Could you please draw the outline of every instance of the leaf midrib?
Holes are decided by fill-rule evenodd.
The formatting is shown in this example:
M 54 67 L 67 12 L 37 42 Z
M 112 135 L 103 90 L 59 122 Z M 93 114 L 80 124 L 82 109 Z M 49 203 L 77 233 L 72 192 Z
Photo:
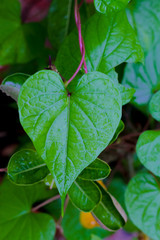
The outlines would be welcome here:
M 38 165 L 34 167 L 21 171 L 14 174 L 13 172 L 12 172 L 14 176 L 27 172 L 32 171 L 35 169 L 40 168 L 44 166 L 47 166 L 45 163 L 44 164 Z

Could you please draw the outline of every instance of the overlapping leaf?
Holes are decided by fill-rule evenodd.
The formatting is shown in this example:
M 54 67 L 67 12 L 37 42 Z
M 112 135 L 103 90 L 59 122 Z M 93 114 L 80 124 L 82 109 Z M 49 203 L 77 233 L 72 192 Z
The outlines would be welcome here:
M 115 1 L 107 0 L 94 0 L 94 3 L 96 10 L 102 13 L 115 12 L 119 11 L 125 8 L 127 5 L 129 1 L 130 0 L 115 0 L 117 1 L 113 0 Z
M 30 77 L 23 85 L 20 92 L 18 103 L 21 123 L 33 142 L 37 151 L 45 161 L 55 180 L 60 193 L 63 199 L 73 182 L 84 168 L 94 161 L 99 154 L 109 143 L 113 136 L 121 118 L 121 107 L 122 107 L 120 94 L 116 85 L 104 74 L 96 72 L 85 74 L 73 87 L 67 86 L 71 94 L 68 94 L 60 77 L 57 73 L 45 70 L 37 73 Z
M 160 121 L 160 91 L 159 91 L 155 93 L 151 99 L 149 105 L 149 110 L 154 119 L 157 119 L 155 120 Z

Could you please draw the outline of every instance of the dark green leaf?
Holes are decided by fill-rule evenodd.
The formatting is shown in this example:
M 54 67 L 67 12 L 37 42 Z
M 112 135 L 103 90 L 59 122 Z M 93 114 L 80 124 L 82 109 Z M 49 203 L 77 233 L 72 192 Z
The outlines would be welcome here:
M 19 0 L 1 0 L 0 9 L 0 26 L 1 30 L 0 41 L 0 65 L 10 64 L 14 63 L 24 63 L 29 61 L 38 56 L 42 50 L 44 45 L 45 35 L 41 26 L 37 23 L 23 24 L 21 20 L 21 8 Z
M 99 184 L 97 183 L 98 186 L 102 194 L 102 198 L 100 202 L 95 208 L 93 211 L 93 215 L 98 219 L 100 223 L 106 227 L 107 229 L 115 231 L 122 227 L 125 223 L 125 221 L 123 217 L 121 216 L 120 212 L 122 212 L 120 205 L 118 206 L 117 203 L 115 205 L 113 201 L 113 197 Z M 119 210 L 118 212 L 116 205 L 117 206 L 119 207 Z
M 121 84 L 119 84 L 119 90 L 121 94 L 122 101 L 122 105 L 124 105 L 130 102 L 132 98 L 135 93 L 136 92 L 134 88 L 128 88 L 124 86 Z
M 76 207 L 85 212 L 89 212 L 93 210 L 100 201 L 101 199 L 101 194 L 98 188 L 94 182 L 90 181 L 88 181 L 77 178 L 72 185 L 68 193 L 70 198 Z
M 155 93 L 151 99 L 150 103 L 149 104 L 149 110 L 154 119 L 157 119 L 155 120 L 160 121 L 160 91 L 156 92 L 158 93 Z
M 159 162 L 160 156 L 160 131 L 156 131 L 148 130 L 150 131 L 146 131 L 140 135 L 140 136 L 137 143 L 136 149 L 138 156 L 138 157 L 141 162 L 148 170 L 152 171 L 155 175 L 160 176 L 160 166 Z
M 10 75 L 9 76 L 5 78 L 0 86 L 0 90 L 2 90 L 7 95 L 11 97 L 16 101 L 18 100 L 18 97 L 20 89 L 23 84 L 30 75 L 21 73 L 18 73 Z
M 130 217 L 133 222 L 141 231 L 145 233 L 150 237 L 155 240 L 159 240 L 160 238 L 159 224 L 160 218 L 160 185 L 156 179 L 153 176 L 148 173 L 142 173 L 137 175 L 130 181 L 125 196 L 125 200 L 127 209 Z
M 98 13 L 91 17 L 84 27 L 83 32 L 84 39 L 86 52 L 86 61 L 87 67 L 89 72 L 94 71 L 99 71 L 107 74 L 116 66 L 123 62 L 132 62 L 143 61 L 143 53 L 138 41 L 133 30 L 130 25 L 124 12 L 121 12 L 115 15 L 109 13 L 107 16 Z M 58 54 L 56 61 L 56 65 L 59 71 L 65 79 L 69 79 L 73 74 L 76 70 L 78 66 L 81 59 L 81 55 L 79 50 L 79 46 L 77 33 L 74 32 L 68 36 L 66 40 L 62 46 Z
M 32 184 L 37 182 L 40 181 L 46 177 L 49 172 L 49 171 L 45 163 L 44 162 L 35 151 L 31 150 L 22 150 L 20 151 L 15 153 L 10 159 L 8 166 L 8 175 L 10 180 L 17 184 L 23 185 Z
M 79 176 L 78 177 L 85 180 L 94 180 L 92 181 L 100 180 L 105 178 L 109 175 L 111 170 L 108 164 L 100 159 L 98 157 L 96 160 L 83 170 Z
M 45 161 L 55 180 L 56 184 L 63 199 L 71 185 L 81 172 L 85 168 L 96 159 L 100 153 L 109 143 L 113 136 L 121 118 L 121 97 L 117 86 L 104 74 L 96 72 L 85 74 L 79 81 L 79 82 L 70 88 L 71 96 L 69 96 L 59 75 L 53 71 L 45 70 L 37 73 L 30 77 L 24 84 L 21 89 L 18 101 L 19 110 L 21 123 L 25 130 L 32 140 L 37 151 Z
M 53 46 L 54 50 L 58 50 L 59 47 L 64 40 L 67 35 L 69 30 L 70 18 L 71 12 L 72 0 L 64 0 L 58 1 L 60 0 L 53 0 L 49 11 L 48 20 L 48 28 L 49 38 Z
M 129 20 L 134 29 L 137 34 L 138 38 L 140 41 L 141 45 L 145 51 L 146 53 L 151 48 L 152 48 L 155 43 L 160 40 L 159 39 L 160 35 L 159 36 L 160 28 L 160 1 L 158 0 L 151 1 L 149 0 L 134 0 L 130 2 L 129 7 L 127 12 Z
M 148 106 L 149 102 L 155 91 L 159 90 L 160 88 L 160 53 L 159 55 L 160 49 L 160 45 L 158 42 L 154 47 L 148 54 L 145 59 L 145 63 L 144 65 L 140 64 L 128 64 L 126 68 L 125 67 L 125 72 L 123 80 L 123 84 L 128 87 L 133 87 L 136 91 L 133 98 L 132 103 L 143 111 L 148 113 Z
M 21 239 L 26 240 L 52 240 L 54 236 L 55 232 L 55 224 L 51 216 L 47 214 L 41 213 L 31 213 L 31 210 L 33 203 L 47 198 L 53 196 L 53 191 L 47 191 L 42 184 L 33 185 L 32 187 L 19 187 L 13 184 L 8 181 L 4 181 L 0 187 L 0 233 L 1 231 L 0 238 L 1 240 L 5 239 L 10 240 L 17 240 Z
M 116 141 L 116 140 L 121 132 L 123 131 L 125 126 L 122 120 L 120 120 L 119 124 L 113 137 L 110 143 L 111 144 Z
M 130 0 L 113 0 L 115 1 L 107 0 L 94 0 L 94 3 L 96 10 L 102 13 L 115 12 L 119 11 L 125 8 Z

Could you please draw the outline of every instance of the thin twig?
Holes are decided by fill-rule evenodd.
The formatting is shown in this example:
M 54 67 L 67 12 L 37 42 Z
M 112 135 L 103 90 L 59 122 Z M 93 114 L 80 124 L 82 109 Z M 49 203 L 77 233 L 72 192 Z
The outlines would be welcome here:
M 52 202 L 60 198 L 60 195 L 57 195 L 53 197 L 49 199 L 48 199 L 40 204 L 33 208 L 32 209 L 32 210 L 30 211 L 35 212 L 46 205 L 47 205 Z

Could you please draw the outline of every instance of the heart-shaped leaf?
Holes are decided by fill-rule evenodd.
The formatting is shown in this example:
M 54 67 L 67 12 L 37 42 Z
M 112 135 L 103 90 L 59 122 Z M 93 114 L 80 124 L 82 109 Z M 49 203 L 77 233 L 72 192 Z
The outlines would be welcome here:
M 102 13 L 115 12 L 119 11 L 125 8 L 130 0 L 115 0 L 117 1 L 113 0 L 115 1 L 107 0 L 94 0 L 94 3 L 96 10 Z
M 160 219 L 160 183 L 153 176 L 148 173 L 142 173 L 137 175 L 130 181 L 125 196 L 125 200 L 127 209 L 130 217 L 134 224 L 145 233 L 153 239 L 155 240 L 159 240 L 160 238 L 160 229 L 159 225 Z
M 150 131 L 146 131 L 140 135 L 140 136 L 137 143 L 136 149 L 138 156 L 138 157 L 141 162 L 147 169 L 151 171 L 156 175 L 160 177 L 160 137 L 160 131 L 156 131 L 148 130 Z
M 100 180 L 105 178 L 109 175 L 111 170 L 108 164 L 100 159 L 98 158 L 93 162 L 90 165 L 84 169 L 78 177 L 84 180 L 94 180 L 92 181 Z
M 155 93 L 151 99 L 150 103 L 149 104 L 149 110 L 154 119 L 157 119 L 155 120 L 160 121 L 160 91 L 156 92 L 158 93 Z
M 2 90 L 7 95 L 11 97 L 16 101 L 18 101 L 18 97 L 20 89 L 23 84 L 30 75 L 25 74 L 21 73 L 15 73 L 17 74 L 13 74 L 5 78 L 0 86 L 0 90 Z
M 81 210 L 85 212 L 89 212 L 93 210 L 100 201 L 101 199 L 101 193 L 99 190 L 99 189 L 95 183 L 91 181 L 88 181 L 77 178 L 72 185 L 68 193 L 70 198 L 75 206 Z
M 45 163 L 44 162 L 35 151 L 31 150 L 22 150 L 20 151 L 15 153 L 10 159 L 8 166 L 8 175 L 10 180 L 17 184 L 27 185 L 28 184 L 32 184 L 37 182 L 40 181 L 46 177 L 49 172 L 49 171 Z
M 102 73 L 96 72 L 86 74 L 75 84 L 68 90 L 72 90 L 69 94 L 65 88 L 62 79 L 57 73 L 49 70 L 43 70 L 30 77 L 23 85 L 20 92 L 18 102 L 21 123 L 23 127 L 32 140 L 37 151 L 45 161 L 54 178 L 63 200 L 69 188 L 84 168 L 94 161 L 100 153 L 109 143 L 112 138 L 119 123 L 121 116 L 122 105 L 120 93 L 117 87 L 112 80 Z
M 47 214 L 41 213 L 32 213 L 31 211 L 32 205 L 38 201 L 43 200 L 50 197 L 54 195 L 54 191 L 48 190 L 47 191 L 43 184 L 38 184 L 28 187 L 21 187 L 17 186 L 6 180 L 0 185 L 0 230 L 1 234 L 0 235 L 0 239 L 15 240 L 23 239 L 24 240 L 52 240 L 54 236 L 55 232 L 55 224 L 52 217 Z M 56 189 L 55 192 L 57 194 Z

